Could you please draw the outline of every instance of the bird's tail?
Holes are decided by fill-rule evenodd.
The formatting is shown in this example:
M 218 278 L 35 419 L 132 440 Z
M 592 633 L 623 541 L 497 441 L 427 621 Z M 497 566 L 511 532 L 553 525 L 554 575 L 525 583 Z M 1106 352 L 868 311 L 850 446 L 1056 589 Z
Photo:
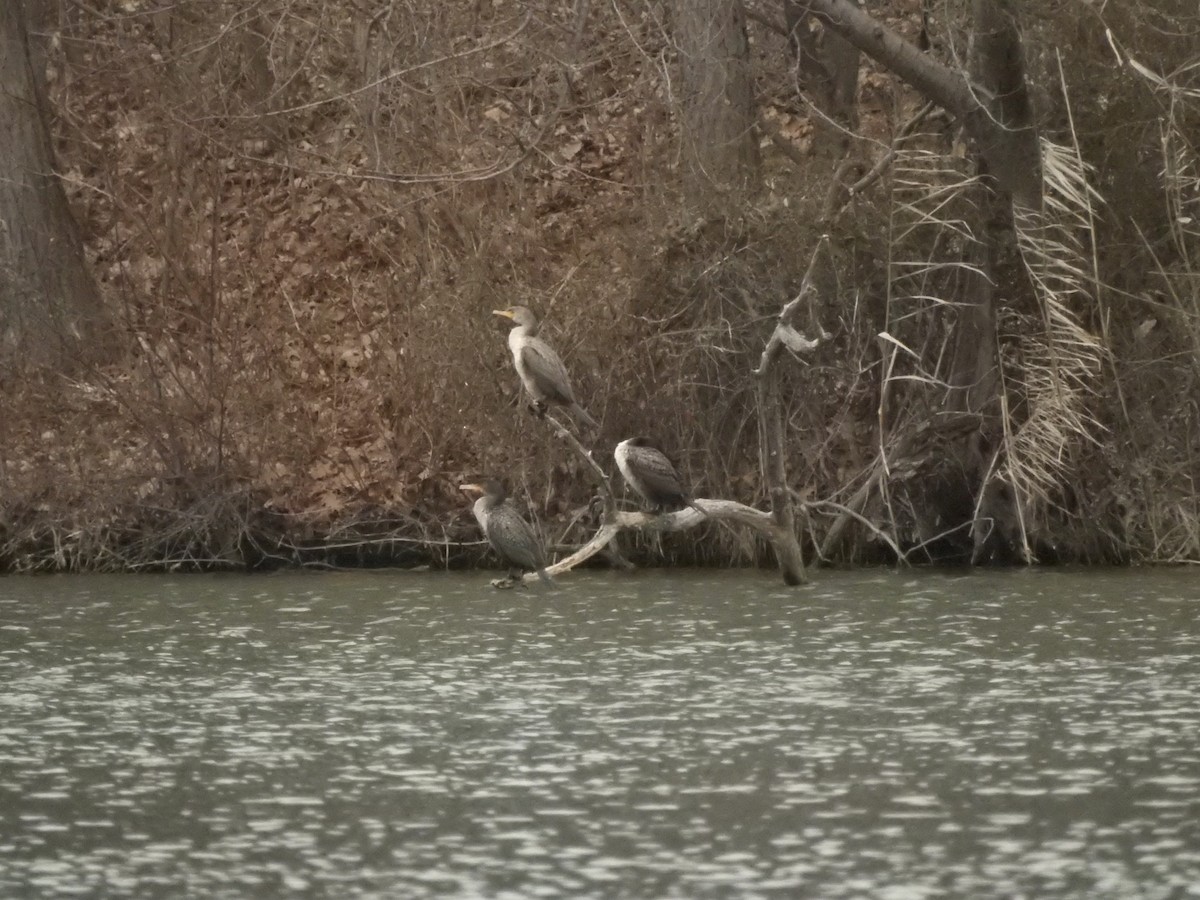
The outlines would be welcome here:
M 579 421 L 593 429 L 599 429 L 599 423 L 588 414 L 578 403 L 574 403 L 570 409 L 571 414 Z

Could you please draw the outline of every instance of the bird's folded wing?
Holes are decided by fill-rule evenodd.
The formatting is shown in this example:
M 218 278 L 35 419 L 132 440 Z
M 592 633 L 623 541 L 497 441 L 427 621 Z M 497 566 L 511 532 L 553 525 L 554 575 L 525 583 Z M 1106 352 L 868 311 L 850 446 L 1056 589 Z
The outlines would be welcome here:
M 660 452 L 639 447 L 629 456 L 629 464 L 633 471 L 652 492 L 663 494 L 678 494 L 682 493 L 678 476 L 669 460 Z
M 547 396 L 562 403 L 569 404 L 574 402 L 573 394 L 566 370 L 560 358 L 548 345 L 538 339 L 527 341 L 521 350 L 521 358 L 525 369 Z

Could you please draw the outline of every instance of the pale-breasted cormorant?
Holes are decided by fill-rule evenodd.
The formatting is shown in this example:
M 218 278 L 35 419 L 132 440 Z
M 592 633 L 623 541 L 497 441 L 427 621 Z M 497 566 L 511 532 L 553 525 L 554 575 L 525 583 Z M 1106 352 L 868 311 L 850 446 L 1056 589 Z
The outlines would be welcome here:
M 517 373 L 534 402 L 534 409 L 543 417 L 548 406 L 561 406 L 586 425 L 595 428 L 599 425 L 576 401 L 567 371 L 559 356 L 545 341 L 538 337 L 538 322 L 535 315 L 526 307 L 516 306 L 503 310 L 493 310 L 493 315 L 510 319 L 514 323 L 507 339 Z

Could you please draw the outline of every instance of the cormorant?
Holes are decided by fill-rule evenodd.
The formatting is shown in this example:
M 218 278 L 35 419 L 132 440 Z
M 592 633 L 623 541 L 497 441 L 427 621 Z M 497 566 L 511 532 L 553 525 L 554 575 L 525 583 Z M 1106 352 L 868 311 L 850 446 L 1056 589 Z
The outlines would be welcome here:
M 541 418 L 549 405 L 562 406 L 578 419 L 592 428 L 598 428 L 598 423 L 576 402 L 568 374 L 559 356 L 547 343 L 537 336 L 538 322 L 532 311 L 522 306 L 516 306 L 503 310 L 493 310 L 493 315 L 510 319 L 514 323 L 507 339 L 517 373 L 534 402 L 534 409 Z
M 491 547 L 508 567 L 508 584 L 517 583 L 525 572 L 535 572 L 543 582 L 553 584 L 552 580 L 545 570 L 545 555 L 544 548 L 531 527 L 506 500 L 507 492 L 503 484 L 495 479 L 482 484 L 465 484 L 460 486 L 461 491 L 483 495 L 473 504 L 473 513 Z
M 703 514 L 703 510 L 696 506 L 682 487 L 677 473 L 668 458 L 644 437 L 635 437 L 620 442 L 614 452 L 615 460 L 625 482 L 651 506 L 656 514 L 662 514 L 669 507 L 678 508 L 686 505 Z

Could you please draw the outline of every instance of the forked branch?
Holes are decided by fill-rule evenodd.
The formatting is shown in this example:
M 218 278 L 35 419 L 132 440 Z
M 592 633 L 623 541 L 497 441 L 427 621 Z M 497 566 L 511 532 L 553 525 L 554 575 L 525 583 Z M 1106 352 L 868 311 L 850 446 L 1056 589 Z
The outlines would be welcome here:
M 798 294 L 782 308 L 756 368 L 752 373 L 756 381 L 762 474 L 770 496 L 771 511 L 764 511 L 730 499 L 695 499 L 690 507 L 667 514 L 617 510 L 609 478 L 590 453 L 563 424 L 552 417 L 546 417 L 559 438 L 565 441 L 591 470 L 604 496 L 604 513 L 598 530 L 582 547 L 546 569 L 551 576 L 568 572 L 605 550 L 622 531 L 686 531 L 708 521 L 730 523 L 752 529 L 771 543 L 785 584 L 802 585 L 807 579 L 802 553 L 797 536 L 792 498 L 786 479 L 783 414 L 779 394 L 778 360 L 785 350 L 797 355 L 814 351 L 829 335 L 817 325 L 817 337 L 810 339 L 796 329 L 795 322 L 801 309 L 810 307 L 816 295 L 813 277 L 817 259 L 828 239 L 823 237 L 814 253 Z
M 661 515 L 637 511 L 617 511 L 603 522 L 594 536 L 584 545 L 569 556 L 548 567 L 546 571 L 552 575 L 564 573 L 582 564 L 604 550 L 621 531 L 653 531 L 672 532 L 689 530 L 707 521 L 724 522 L 750 527 L 771 542 L 779 560 L 787 584 L 804 584 L 805 576 L 802 558 L 794 532 L 788 532 L 775 522 L 772 513 L 759 510 L 736 501 L 709 499 L 697 499 L 692 501 L 696 507 Z M 789 541 L 795 545 L 794 554 L 788 546 Z M 785 564 L 796 565 L 796 569 L 785 568 Z

